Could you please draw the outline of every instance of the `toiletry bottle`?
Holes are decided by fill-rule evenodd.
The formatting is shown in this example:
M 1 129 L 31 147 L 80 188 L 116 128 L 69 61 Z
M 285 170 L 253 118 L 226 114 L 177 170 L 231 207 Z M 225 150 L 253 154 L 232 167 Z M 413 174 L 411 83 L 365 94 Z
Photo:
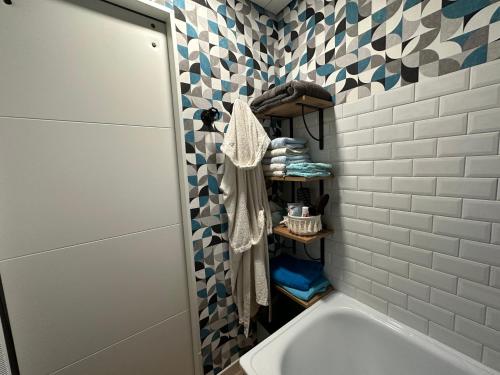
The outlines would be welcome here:
M 302 217 L 309 217 L 309 207 L 305 206 L 303 207 L 302 208 Z

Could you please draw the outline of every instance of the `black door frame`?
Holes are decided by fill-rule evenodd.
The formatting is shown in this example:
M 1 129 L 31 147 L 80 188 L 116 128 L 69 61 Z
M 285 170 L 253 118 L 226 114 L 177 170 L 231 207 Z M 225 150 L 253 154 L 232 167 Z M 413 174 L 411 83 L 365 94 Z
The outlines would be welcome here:
M 11 371 L 12 375 L 20 375 L 19 367 L 12 333 L 6 301 L 3 286 L 2 278 L 0 273 L 0 317 L 2 325 L 4 336 L 5 344 Z

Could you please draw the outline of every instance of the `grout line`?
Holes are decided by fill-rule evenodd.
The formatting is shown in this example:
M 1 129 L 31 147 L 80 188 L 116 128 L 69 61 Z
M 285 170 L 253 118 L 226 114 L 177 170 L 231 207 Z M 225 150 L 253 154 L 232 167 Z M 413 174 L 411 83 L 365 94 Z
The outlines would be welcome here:
M 136 124 L 115 123 L 109 122 L 82 121 L 76 120 L 53 119 L 49 118 L 26 117 L 20 116 L 0 116 L 0 119 L 7 119 L 22 120 L 37 121 L 65 123 L 76 124 L 99 125 L 118 126 L 131 127 L 142 128 L 165 129 L 174 129 L 174 126 L 159 126 Z
M 21 255 L 0 260 L 0 264 L 14 260 L 35 256 L 51 252 L 59 251 L 80 246 L 93 244 L 106 241 L 120 238 L 128 236 L 135 235 L 157 230 L 168 228 L 181 225 L 181 223 L 176 223 L 168 225 L 150 228 L 134 232 L 116 235 L 115 236 L 107 237 L 85 242 L 66 245 L 64 246 L 51 249 L 41 250 L 34 253 L 26 254 Z
M 178 317 L 184 314 L 189 312 L 189 308 L 160 321 L 155 323 L 152 325 L 142 330 L 136 332 L 127 337 L 122 339 L 99 350 L 64 366 L 55 370 L 50 373 L 52 374 L 56 374 L 61 371 L 66 369 L 78 363 L 82 362 L 103 352 L 111 348 L 119 345 L 142 334 L 163 324 L 170 320 Z
M 472 72 L 471 68 L 468 68 L 465 70 L 469 71 L 469 75 L 468 79 L 469 77 L 467 84 L 468 82 L 466 90 L 470 91 L 472 88 Z

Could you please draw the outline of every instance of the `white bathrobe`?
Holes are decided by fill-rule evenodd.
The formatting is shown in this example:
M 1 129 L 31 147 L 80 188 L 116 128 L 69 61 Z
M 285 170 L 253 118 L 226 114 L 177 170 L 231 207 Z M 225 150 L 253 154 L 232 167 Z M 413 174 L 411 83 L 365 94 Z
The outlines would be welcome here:
M 224 174 L 221 184 L 226 209 L 228 214 L 231 275 L 233 297 L 238 308 L 239 320 L 245 329 L 245 333 L 248 337 L 250 319 L 257 313 L 259 305 L 268 306 L 270 299 L 270 290 L 267 234 L 272 233 L 272 222 L 261 161 L 270 143 L 270 139 L 248 105 L 237 98 L 234 104 L 231 120 L 221 148 L 225 155 Z

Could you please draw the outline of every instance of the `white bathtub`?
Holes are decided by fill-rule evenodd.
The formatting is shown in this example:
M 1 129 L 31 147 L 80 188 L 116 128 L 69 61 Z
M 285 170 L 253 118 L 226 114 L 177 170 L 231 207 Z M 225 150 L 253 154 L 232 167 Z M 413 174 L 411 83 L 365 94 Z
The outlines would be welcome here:
M 301 314 L 246 354 L 240 359 L 240 363 L 247 375 L 440 375 L 499 375 L 499 373 L 419 332 L 404 325 L 341 293 L 334 293 Z

